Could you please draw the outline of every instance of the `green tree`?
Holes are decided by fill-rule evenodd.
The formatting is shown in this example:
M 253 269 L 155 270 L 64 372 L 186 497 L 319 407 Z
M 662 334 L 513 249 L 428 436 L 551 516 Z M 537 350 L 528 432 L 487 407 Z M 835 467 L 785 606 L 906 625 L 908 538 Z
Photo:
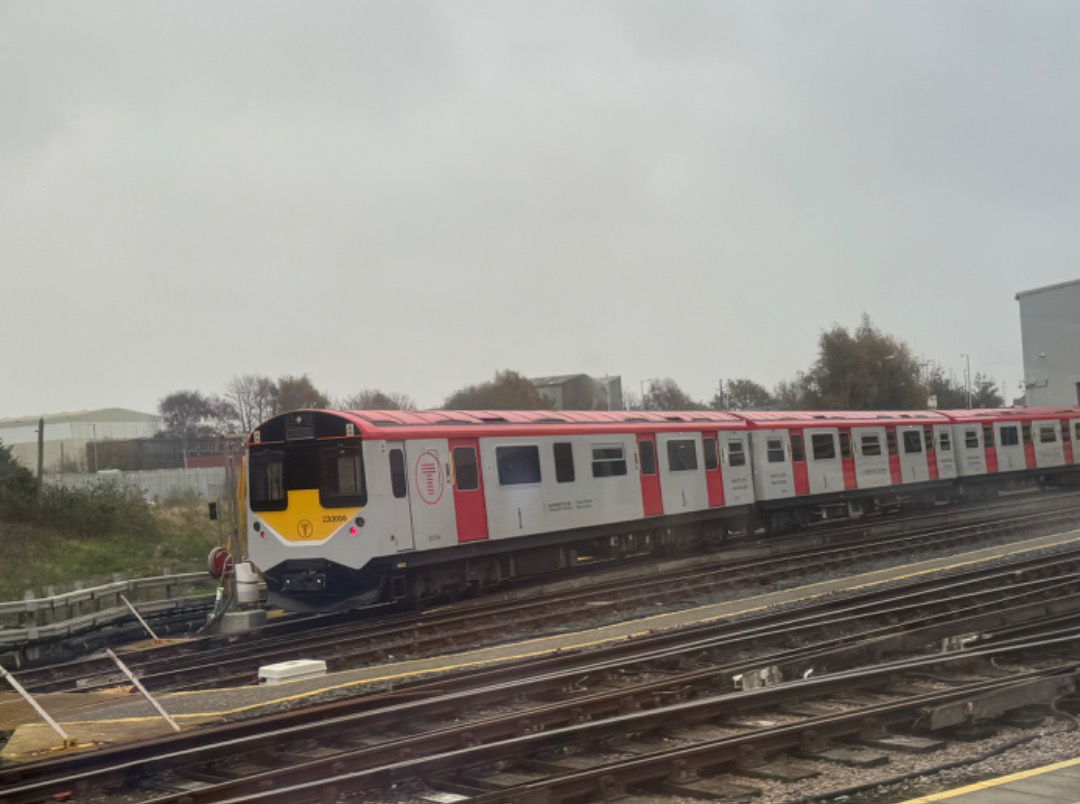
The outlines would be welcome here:
M 793 380 L 779 382 L 774 388 L 772 395 L 775 406 L 782 410 L 797 410 L 803 407 L 802 401 L 806 393 L 805 388 L 806 382 L 804 374 L 800 371 Z
M 734 379 L 724 384 L 723 394 L 716 394 L 711 403 L 711 407 L 716 410 L 747 410 L 767 408 L 775 404 L 773 398 L 763 385 L 748 379 Z
M 162 435 L 188 440 L 212 434 L 214 430 L 214 424 L 219 418 L 221 411 L 213 399 L 197 391 L 177 391 L 161 399 L 158 406 L 163 422 Z
M 819 358 L 804 377 L 805 384 L 801 404 L 808 409 L 870 410 L 900 410 L 925 408 L 927 400 L 926 387 L 919 381 L 920 365 L 906 344 L 881 333 L 865 314 L 860 325 L 852 334 L 838 324 L 819 338 Z
M 464 387 L 450 394 L 444 402 L 442 408 L 450 410 L 542 410 L 551 408 L 551 403 L 544 399 L 526 377 L 512 370 L 503 370 L 496 373 L 493 380 Z
M 997 408 L 1005 406 L 1005 402 L 994 382 L 980 374 L 976 374 L 971 388 L 970 405 L 968 390 L 960 380 L 947 376 L 939 366 L 934 365 L 927 374 L 927 390 L 935 401 L 935 407 L 942 410 L 976 408 Z
M 972 405 L 976 408 L 999 408 L 1005 406 L 1005 401 L 994 381 L 980 374 L 976 374 L 973 384 Z
M 664 377 L 650 383 L 643 400 L 644 407 L 648 410 L 673 411 L 704 410 L 705 406 L 691 399 L 671 377 Z
M 36 481 L 32 472 L 20 464 L 14 456 L 10 448 L 5 445 L 0 440 L 0 503 L 6 511 L 12 504 L 24 504 L 36 495 Z
M 282 376 L 277 383 L 277 392 L 275 408 L 275 413 L 283 413 L 291 410 L 317 408 L 330 408 L 330 402 L 328 396 L 316 388 L 307 374 L 297 376 Z
M 388 393 L 375 389 L 365 389 L 343 399 L 337 404 L 337 408 L 343 410 L 402 410 L 411 411 L 416 410 L 416 403 L 406 394 L 392 392 Z

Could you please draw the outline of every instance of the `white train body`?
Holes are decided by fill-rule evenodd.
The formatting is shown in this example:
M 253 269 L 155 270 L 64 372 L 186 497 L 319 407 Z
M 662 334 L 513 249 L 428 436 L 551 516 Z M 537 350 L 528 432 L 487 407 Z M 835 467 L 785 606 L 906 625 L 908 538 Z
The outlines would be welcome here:
M 503 412 L 297 411 L 266 421 L 249 438 L 248 499 L 248 554 L 267 580 L 272 602 L 294 609 L 340 608 L 394 599 L 432 596 L 463 585 L 489 585 L 509 577 L 569 566 L 588 557 L 607 557 L 650 550 L 668 542 L 711 538 L 760 525 L 772 529 L 913 499 L 949 499 L 1001 477 L 1073 476 L 1075 439 L 1080 438 L 1080 409 L 1047 411 L 853 412 Z

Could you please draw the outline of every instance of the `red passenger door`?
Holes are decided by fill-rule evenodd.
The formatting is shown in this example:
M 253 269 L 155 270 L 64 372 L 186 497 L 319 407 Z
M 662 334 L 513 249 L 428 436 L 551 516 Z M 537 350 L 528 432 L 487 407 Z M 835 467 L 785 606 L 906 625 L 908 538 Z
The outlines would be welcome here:
M 487 539 L 488 531 L 482 477 L 478 455 L 478 443 L 476 439 L 451 439 L 449 443 L 453 472 L 453 492 L 458 540 L 462 542 Z
M 792 471 L 796 496 L 809 495 L 809 489 L 808 468 L 806 463 L 803 430 L 791 430 L 790 435 Z
M 642 492 L 643 512 L 644 516 L 655 516 L 663 513 L 663 507 L 657 463 L 655 440 L 654 435 L 638 436 L 638 461 Z
M 724 505 L 725 499 L 720 463 L 720 454 L 717 433 L 702 433 L 708 505 L 712 507 L 719 507 Z

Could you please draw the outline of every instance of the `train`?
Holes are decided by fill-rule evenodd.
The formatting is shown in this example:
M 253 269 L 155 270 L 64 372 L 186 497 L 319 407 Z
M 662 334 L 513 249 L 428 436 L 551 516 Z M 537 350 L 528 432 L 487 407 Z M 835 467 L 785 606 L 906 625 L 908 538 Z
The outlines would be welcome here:
M 295 611 L 331 611 L 395 602 L 413 603 L 495 586 L 508 580 L 608 560 L 716 544 L 734 532 L 776 534 L 826 520 L 994 495 L 1005 488 L 1034 484 L 1077 485 L 1080 471 L 1080 408 L 946 410 L 942 411 L 373 411 L 297 410 L 272 417 L 253 430 L 246 442 L 246 556 L 266 582 L 269 605 Z

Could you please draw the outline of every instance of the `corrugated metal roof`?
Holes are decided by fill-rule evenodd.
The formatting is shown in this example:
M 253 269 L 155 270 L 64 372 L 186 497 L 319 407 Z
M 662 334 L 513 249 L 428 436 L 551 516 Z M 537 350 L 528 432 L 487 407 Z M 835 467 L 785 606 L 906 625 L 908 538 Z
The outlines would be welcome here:
M 1074 418 L 1080 417 L 1080 408 L 1072 407 L 1041 407 L 1039 408 L 1015 408 L 952 410 L 945 410 L 940 412 L 954 419 L 970 421 L 974 420 L 997 419 L 1057 419 L 1065 417 Z
M 908 411 L 738 411 L 735 415 L 755 424 L 792 423 L 826 425 L 833 423 L 849 426 L 856 422 L 873 424 L 910 422 L 912 421 L 945 423 L 949 420 L 939 412 L 916 410 Z
M 559 411 L 541 410 L 519 411 L 458 411 L 440 410 L 418 411 L 385 411 L 358 410 L 345 412 L 354 417 L 375 425 L 434 426 L 452 424 L 514 424 L 518 425 L 537 424 L 618 424 L 638 422 L 662 423 L 681 422 L 713 422 L 736 423 L 741 421 L 738 416 L 726 412 L 714 411 L 609 411 L 605 410 L 585 411 Z
M 570 381 L 580 377 L 588 377 L 588 375 L 581 373 L 576 374 L 547 376 L 547 377 L 532 378 L 528 381 L 535 386 L 551 386 L 562 385 Z
M 112 421 L 140 421 L 151 422 L 161 418 L 156 414 L 149 414 L 122 408 L 107 408 L 94 410 L 69 412 L 48 413 L 4 419 L 0 419 L 0 428 L 14 426 L 24 426 L 28 424 L 36 424 L 42 418 L 51 423 L 59 423 L 83 421 L 103 420 L 106 415 L 112 416 Z

